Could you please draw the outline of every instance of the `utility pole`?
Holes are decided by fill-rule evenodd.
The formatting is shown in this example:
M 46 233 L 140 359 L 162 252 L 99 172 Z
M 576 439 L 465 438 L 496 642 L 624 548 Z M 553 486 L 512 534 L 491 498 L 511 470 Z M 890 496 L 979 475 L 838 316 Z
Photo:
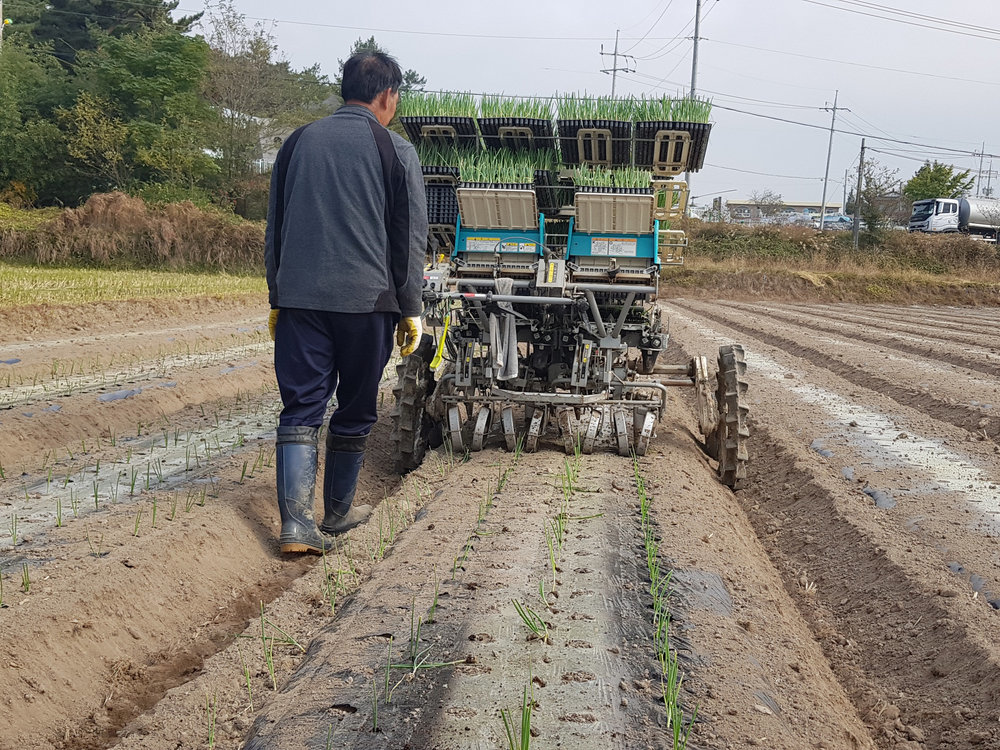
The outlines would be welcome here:
M 690 94 L 693 99 L 695 95 L 697 79 L 697 72 L 698 50 L 700 31 L 700 20 L 702 0 L 696 0 L 696 7 L 694 33 L 691 85 Z
M 977 192 L 975 196 L 980 197 L 980 186 L 982 175 L 984 153 L 985 151 L 985 142 L 983 142 L 983 146 L 982 150 L 978 155 L 980 156 L 979 169 L 977 176 L 976 185 Z
M 855 200 L 853 230 L 853 245 L 854 249 L 858 249 L 860 228 L 860 213 L 861 197 L 862 181 L 864 162 L 865 140 L 866 139 L 862 138 L 858 169 L 857 184 L 855 195 Z
M 690 92 L 690 97 L 693 101 L 696 95 L 697 83 L 697 72 L 698 50 L 700 35 L 700 20 L 702 0 L 696 0 L 696 7 L 694 31 L 691 81 Z M 691 175 L 690 171 L 685 171 L 685 181 L 688 185 L 689 195 L 691 190 Z M 688 215 L 690 215 L 690 203 L 688 209 Z
M 601 72 L 612 75 L 612 79 L 611 96 L 614 97 L 615 93 L 617 72 L 635 72 L 635 68 L 630 68 L 627 61 L 630 57 L 635 62 L 634 56 L 618 53 L 620 30 L 616 30 L 616 39 L 613 53 L 605 53 L 603 47 L 602 43 L 600 55 L 613 57 L 612 67 L 608 69 L 602 69 Z M 617 64 L 617 59 L 620 55 L 625 61 L 625 67 L 619 68 Z
M 827 191 L 833 139 L 836 116 L 838 109 L 843 109 L 846 111 L 851 111 L 846 108 L 838 108 L 837 103 L 839 95 L 839 90 L 836 90 L 834 103 L 832 108 L 825 107 L 822 109 L 832 112 L 830 131 L 822 196 L 820 222 L 820 232 L 825 231 L 825 222 Z

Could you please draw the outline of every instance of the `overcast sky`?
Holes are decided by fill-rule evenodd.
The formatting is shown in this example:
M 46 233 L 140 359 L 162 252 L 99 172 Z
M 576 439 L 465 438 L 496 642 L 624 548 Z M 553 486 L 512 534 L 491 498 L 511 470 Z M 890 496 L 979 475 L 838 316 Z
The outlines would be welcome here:
M 828 202 L 842 202 L 845 171 L 856 170 L 861 134 L 868 136 L 866 146 L 885 153 L 865 152 L 908 179 L 927 158 L 978 171 L 983 150 L 983 188 L 991 161 L 1000 168 L 1000 1 L 984 0 L 703 0 L 696 90 L 714 99 L 713 128 L 704 169 L 692 176 L 692 191 L 702 205 L 721 192 L 728 201 L 768 188 L 790 201 L 821 201 L 831 113 L 835 90 L 839 90 L 837 129 L 833 142 Z M 617 63 L 635 70 L 617 75 L 616 94 L 685 93 L 690 86 L 696 0 L 501 0 L 375 0 L 360 2 L 233 0 L 249 22 L 264 21 L 280 49 L 296 69 L 317 63 L 332 79 L 355 39 L 372 35 L 406 67 L 427 77 L 427 89 L 549 96 L 560 90 L 610 94 L 612 57 L 599 54 L 614 49 L 616 29 L 620 29 L 619 50 L 635 57 Z M 182 0 L 179 12 L 200 9 L 198 0 Z

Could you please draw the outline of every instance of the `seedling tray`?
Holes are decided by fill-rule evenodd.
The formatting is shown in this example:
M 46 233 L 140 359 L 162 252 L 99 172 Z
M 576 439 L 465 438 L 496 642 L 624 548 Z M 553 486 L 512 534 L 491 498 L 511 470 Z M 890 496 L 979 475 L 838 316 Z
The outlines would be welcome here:
M 422 165 L 422 173 L 425 177 L 432 176 L 448 176 L 458 178 L 460 174 L 458 166 Z
M 686 167 L 687 171 L 698 171 L 703 167 L 710 133 L 712 125 L 708 123 L 692 123 L 665 121 L 640 121 L 635 124 L 635 165 L 639 167 L 652 167 L 654 160 L 655 138 L 658 131 L 675 131 L 688 133 L 691 141 Z
M 623 195 L 652 195 L 654 190 L 650 187 L 626 187 L 604 186 L 596 185 L 598 186 L 577 186 L 575 190 L 579 193 L 587 193 L 591 194 L 595 193 Z
M 563 188 L 559 187 L 555 177 L 549 170 L 536 170 L 535 175 L 534 188 L 538 202 L 538 206 L 540 211 L 547 213 L 558 210 L 561 206 L 561 200 L 563 196 Z
M 488 189 L 495 190 L 530 190 L 534 188 L 534 183 L 498 183 L 465 181 L 459 183 L 459 187 L 464 188 Z
M 502 149 L 519 150 L 556 149 L 556 139 L 553 124 L 550 120 L 531 118 L 505 117 L 494 117 L 490 118 L 481 118 L 477 120 L 486 148 L 497 150 Z
M 453 185 L 439 184 L 430 184 L 425 186 L 425 190 L 427 202 L 427 215 L 429 224 L 443 224 L 454 225 L 458 215 L 458 203 L 456 189 Z
M 455 145 L 460 147 L 478 149 L 480 143 L 475 121 L 473 117 L 427 116 L 408 116 L 399 118 L 408 137 L 414 142 L 420 141 L 445 145 Z M 440 134 L 429 134 L 428 130 L 439 130 Z
M 632 122 L 605 120 L 558 120 L 557 123 L 562 162 L 566 164 L 608 164 L 616 166 L 622 166 L 631 164 L 631 146 L 633 127 Z M 580 153 L 578 135 L 581 130 L 592 130 L 590 129 L 611 131 L 610 159 L 607 154 L 595 152 L 590 143 L 584 143 L 584 153 Z

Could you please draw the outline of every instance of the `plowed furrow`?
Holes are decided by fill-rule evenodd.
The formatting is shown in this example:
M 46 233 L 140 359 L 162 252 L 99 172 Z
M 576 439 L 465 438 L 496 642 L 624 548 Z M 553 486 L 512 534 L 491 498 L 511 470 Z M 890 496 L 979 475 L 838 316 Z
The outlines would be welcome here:
M 766 323 L 754 325 L 743 322 L 746 318 L 714 312 L 711 307 L 686 302 L 682 307 L 707 319 L 730 327 L 801 358 L 850 382 L 887 396 L 899 404 L 919 410 L 940 421 L 948 423 L 972 433 L 984 432 L 991 436 L 1000 435 L 1000 420 L 991 419 L 993 412 L 981 406 L 996 401 L 996 386 L 985 380 L 965 380 L 958 372 L 953 376 L 968 390 L 964 392 L 974 400 L 978 391 L 982 400 L 976 405 L 958 403 L 952 398 L 944 399 L 921 389 L 902 385 L 895 379 L 881 376 L 866 369 L 870 364 L 863 361 L 852 361 L 833 358 L 829 352 L 838 348 L 846 350 L 853 345 L 826 341 L 827 347 L 821 349 L 801 343 L 802 339 L 770 332 L 765 329 Z M 933 373 L 921 372 L 902 382 L 922 383 L 933 377 Z
M 873 326 L 890 331 L 896 331 L 921 338 L 951 341 L 963 336 L 969 337 L 977 346 L 988 346 L 991 337 L 995 340 L 1000 334 L 1000 326 L 992 321 L 975 321 L 959 322 L 942 325 L 933 319 L 925 321 L 921 313 L 928 308 L 896 308 L 889 310 L 878 308 L 856 310 L 849 307 L 842 309 L 838 307 L 837 317 L 856 322 L 866 326 Z M 820 317 L 828 317 L 830 308 L 819 308 L 805 305 Z
M 795 318 L 790 319 L 802 327 L 827 333 L 837 333 L 859 341 L 864 341 L 917 355 L 922 359 L 934 359 L 992 375 L 1000 365 L 1000 353 L 989 350 L 990 339 L 979 336 L 973 337 L 965 342 L 948 338 L 933 340 L 924 336 L 893 332 L 873 325 L 868 319 L 859 319 L 855 322 L 848 321 L 840 309 L 836 307 L 836 312 L 818 320 L 802 320 Z M 761 317 L 761 309 L 766 311 L 762 317 L 776 317 L 769 308 L 735 303 L 716 303 L 723 308 L 751 311 L 756 316 Z
M 747 489 L 747 502 L 759 508 L 750 517 L 777 564 L 786 572 L 786 586 L 796 599 L 834 669 L 874 731 L 883 730 L 890 737 L 922 736 L 930 748 L 953 742 L 962 747 L 975 738 L 991 736 L 996 693 L 1000 688 L 1000 669 L 995 648 L 985 647 L 981 629 L 967 627 L 948 604 L 949 582 L 938 574 L 936 584 L 925 582 L 926 570 L 896 541 L 887 548 L 885 539 L 858 526 L 852 516 L 860 512 L 856 504 L 845 500 L 840 487 L 814 475 L 782 449 L 786 438 L 758 428 L 758 451 L 754 459 L 761 472 Z M 954 718 L 956 706 L 967 708 L 974 719 Z M 901 733 L 893 720 L 898 716 L 904 729 Z
M 859 327 L 865 333 L 873 336 L 886 329 L 875 317 L 855 316 L 838 308 L 836 319 L 831 319 L 829 307 L 825 314 L 821 312 L 807 312 L 791 309 L 787 306 L 758 303 L 740 305 L 741 309 L 760 310 L 765 311 L 768 316 L 792 321 L 805 327 L 827 330 L 843 331 L 852 337 L 857 337 Z M 937 337 L 930 335 L 928 330 L 918 328 L 916 333 L 912 334 L 912 340 L 927 340 L 930 346 L 938 341 L 965 344 L 973 350 L 990 351 L 989 344 L 1000 336 L 1000 330 L 992 339 L 989 334 L 976 330 L 965 333 L 952 333 Z M 886 341 L 895 340 L 899 334 L 887 333 L 885 337 Z

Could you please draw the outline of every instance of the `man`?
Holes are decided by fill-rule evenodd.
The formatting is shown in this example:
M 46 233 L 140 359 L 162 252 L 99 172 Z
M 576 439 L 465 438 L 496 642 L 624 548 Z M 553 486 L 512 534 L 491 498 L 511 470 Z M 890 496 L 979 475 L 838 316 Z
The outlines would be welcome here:
M 386 128 L 397 110 L 402 73 L 394 58 L 381 53 L 360 52 L 345 62 L 341 95 L 346 103 L 332 115 L 298 129 L 282 144 L 272 174 L 265 255 L 271 312 L 268 323 L 275 342 L 275 370 L 283 405 L 276 437 L 277 495 L 281 521 L 280 545 L 283 552 L 322 552 L 333 544 L 329 536 L 344 532 L 367 519 L 373 509 L 353 502 L 367 438 L 377 418 L 377 396 L 380 379 L 391 353 L 393 328 L 403 357 L 413 352 L 419 342 L 423 261 L 427 240 L 426 200 L 419 161 L 412 145 Z M 318 528 L 313 515 L 319 429 L 334 391 L 338 402 L 329 424 L 323 485 L 324 517 Z

